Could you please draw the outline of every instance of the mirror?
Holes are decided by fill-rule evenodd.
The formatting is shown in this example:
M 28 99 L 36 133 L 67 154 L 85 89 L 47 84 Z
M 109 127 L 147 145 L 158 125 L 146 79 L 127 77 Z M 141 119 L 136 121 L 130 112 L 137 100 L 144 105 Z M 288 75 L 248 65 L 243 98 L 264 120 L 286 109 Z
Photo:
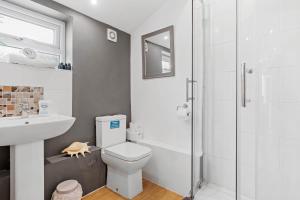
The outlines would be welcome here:
M 143 79 L 157 78 L 175 76 L 175 64 L 174 41 L 174 26 L 172 26 L 147 34 L 142 36 L 142 44 L 143 66 Z

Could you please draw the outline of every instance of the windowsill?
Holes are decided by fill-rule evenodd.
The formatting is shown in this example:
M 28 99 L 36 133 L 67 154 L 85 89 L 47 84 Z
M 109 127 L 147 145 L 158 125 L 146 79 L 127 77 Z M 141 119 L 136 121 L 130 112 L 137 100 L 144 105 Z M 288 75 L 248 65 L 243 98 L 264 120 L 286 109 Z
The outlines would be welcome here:
M 52 70 L 63 72 L 71 72 L 74 70 L 67 70 L 55 68 L 54 68 L 38 67 L 34 66 L 19 64 L 14 63 L 2 62 L 0 60 L 0 69 L 1 67 L 10 66 L 19 67 L 31 69 L 37 70 L 41 70 L 45 71 Z

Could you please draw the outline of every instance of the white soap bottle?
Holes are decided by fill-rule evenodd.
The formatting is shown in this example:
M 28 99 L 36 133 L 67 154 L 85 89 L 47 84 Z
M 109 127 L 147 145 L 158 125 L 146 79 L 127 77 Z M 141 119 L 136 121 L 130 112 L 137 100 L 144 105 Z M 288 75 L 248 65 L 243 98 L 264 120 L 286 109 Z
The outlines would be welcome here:
M 39 115 L 43 115 L 44 116 L 49 115 L 49 101 L 42 99 L 39 101 Z

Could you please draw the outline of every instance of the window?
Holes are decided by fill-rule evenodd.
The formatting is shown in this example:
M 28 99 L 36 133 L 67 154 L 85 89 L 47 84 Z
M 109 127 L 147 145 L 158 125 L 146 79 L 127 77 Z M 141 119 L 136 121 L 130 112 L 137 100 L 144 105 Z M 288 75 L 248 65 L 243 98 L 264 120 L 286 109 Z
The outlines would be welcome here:
M 3 15 L 0 15 L 0 24 L 1 22 L 0 31 L 1 33 L 17 37 L 18 38 L 26 38 L 51 45 L 54 45 L 54 35 L 55 31 L 49 28 L 48 28 L 34 24 L 21 20 L 11 17 Z M 20 31 L 20 30 L 24 30 L 25 31 Z
M 65 62 L 65 23 L 61 21 L 45 16 L 40 14 L 14 5 L 6 2 L 0 2 L 0 61 L 4 61 L 5 55 L 10 54 L 15 54 L 21 50 L 21 49 L 28 48 L 35 50 L 39 57 L 43 58 L 51 59 L 51 57 L 58 62 Z
M 164 51 L 160 52 L 162 53 L 162 61 L 161 59 L 162 65 L 162 73 L 170 73 L 171 71 L 171 58 L 170 58 L 171 56 L 169 52 Z

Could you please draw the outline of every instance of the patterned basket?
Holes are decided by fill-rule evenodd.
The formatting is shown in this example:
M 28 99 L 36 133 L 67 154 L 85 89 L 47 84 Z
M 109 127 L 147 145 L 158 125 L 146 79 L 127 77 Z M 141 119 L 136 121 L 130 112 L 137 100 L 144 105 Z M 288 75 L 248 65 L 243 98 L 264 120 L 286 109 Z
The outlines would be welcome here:
M 82 189 L 81 185 L 75 180 L 68 180 L 59 184 L 56 189 L 52 196 L 51 200 L 81 200 L 83 192 Z

